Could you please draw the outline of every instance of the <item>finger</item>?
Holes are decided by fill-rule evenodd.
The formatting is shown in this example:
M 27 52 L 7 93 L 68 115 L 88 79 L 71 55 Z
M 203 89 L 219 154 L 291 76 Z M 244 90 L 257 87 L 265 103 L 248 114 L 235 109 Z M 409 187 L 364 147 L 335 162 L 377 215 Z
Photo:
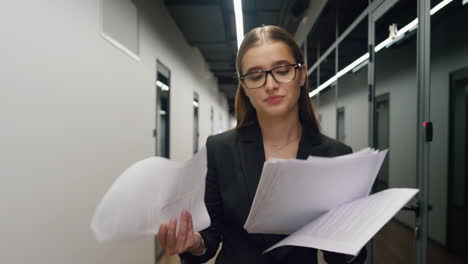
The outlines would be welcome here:
M 190 233 L 194 233 L 193 230 L 193 221 L 191 213 L 188 212 L 187 214 L 188 222 L 188 230 Z
M 177 242 L 176 242 L 178 254 L 184 252 L 186 248 L 185 247 L 187 238 L 188 218 L 187 213 L 186 211 L 182 211 L 181 214 L 181 218 L 179 226 L 179 231 L 177 237 Z
M 196 236 L 193 229 L 193 222 L 192 215 L 189 213 L 187 213 L 188 221 L 187 234 L 188 232 L 188 239 L 187 239 L 185 247 L 188 248 L 198 245 L 197 237 Z
M 166 249 L 167 231 L 168 231 L 167 226 L 168 225 L 162 224 L 161 224 L 159 228 L 159 229 L 157 236 L 158 240 L 161 247 L 161 248 Z
M 175 236 L 177 223 L 177 219 L 174 218 L 170 220 L 169 226 L 167 234 L 167 246 L 168 254 L 171 255 L 175 254 Z

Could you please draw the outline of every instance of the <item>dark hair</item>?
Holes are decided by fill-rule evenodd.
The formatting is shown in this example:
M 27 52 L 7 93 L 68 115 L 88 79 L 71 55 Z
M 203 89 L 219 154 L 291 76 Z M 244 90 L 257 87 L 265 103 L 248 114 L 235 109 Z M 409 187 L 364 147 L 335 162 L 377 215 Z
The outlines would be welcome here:
M 243 74 L 241 67 L 243 58 L 248 49 L 256 45 L 268 42 L 282 42 L 288 46 L 297 63 L 304 63 L 304 58 L 302 52 L 290 33 L 279 27 L 269 25 L 271 26 L 264 26 L 252 29 L 250 32 L 246 34 L 238 51 L 236 62 L 237 77 Z M 235 100 L 235 111 L 237 122 L 236 129 L 258 123 L 258 121 L 255 108 L 251 104 L 242 87 L 239 79 Z M 309 94 L 307 77 L 305 83 L 301 88 L 298 104 L 299 119 L 303 127 L 315 132 L 319 132 L 319 124 L 316 118 L 313 106 L 308 94 Z

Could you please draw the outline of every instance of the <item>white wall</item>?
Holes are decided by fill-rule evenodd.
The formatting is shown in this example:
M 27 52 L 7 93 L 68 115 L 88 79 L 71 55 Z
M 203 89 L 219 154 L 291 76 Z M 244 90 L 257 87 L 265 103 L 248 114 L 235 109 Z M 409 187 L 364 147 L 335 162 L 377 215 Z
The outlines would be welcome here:
M 340 78 L 338 84 L 339 88 L 338 95 L 338 107 L 344 107 L 345 111 L 345 143 L 352 147 L 353 151 L 357 151 L 368 146 L 368 102 L 368 97 L 367 90 L 368 92 L 367 77 L 367 67 L 354 74 L 348 74 Z
M 331 87 L 322 93 L 320 94 L 319 103 L 317 108 L 318 112 L 321 116 L 321 121 L 320 126 L 321 124 L 322 133 L 332 138 L 336 138 L 336 116 L 335 93 L 335 87 Z
M 468 66 L 468 36 L 460 25 L 466 24 L 467 7 L 463 12 L 432 25 L 431 52 L 431 120 L 434 124 L 434 139 L 430 147 L 429 203 L 434 207 L 429 216 L 429 237 L 441 243 L 446 244 L 446 223 L 448 172 L 449 85 L 450 73 Z M 379 52 L 376 57 L 376 96 L 389 93 L 390 122 L 389 141 L 389 187 L 416 187 L 416 158 L 417 94 L 416 71 L 416 45 L 414 36 L 412 41 L 401 46 Z M 355 151 L 368 145 L 368 112 L 367 89 L 367 66 L 355 73 L 350 73 L 339 79 L 339 92 L 338 107 L 345 107 L 345 130 L 346 138 L 345 143 L 353 147 Z M 320 96 L 320 104 L 319 111 L 322 115 L 322 125 L 326 133 L 335 138 L 336 111 L 333 88 L 324 95 Z M 410 226 L 414 224 L 413 213 L 401 212 L 396 217 Z
M 109 186 L 124 169 L 132 163 L 154 154 L 154 140 L 152 136 L 155 121 L 155 86 L 156 58 L 171 69 L 172 78 L 171 157 L 178 160 L 189 158 L 192 153 L 192 134 L 193 116 L 191 103 L 194 90 L 200 94 L 200 141 L 202 146 L 209 133 L 209 108 L 213 104 L 216 115 L 223 114 L 227 123 L 227 105 L 225 100 L 216 90 L 216 81 L 208 71 L 199 52 L 187 44 L 161 1 L 152 1 L 151 18 L 140 16 L 140 61 L 136 61 L 104 40 L 100 35 L 100 1 L 87 0 L 75 1 L 54 0 L 50 1 L 4 1 L 0 10 L 0 30 L 2 37 L 0 44 L 0 174 L 1 178 L 0 191 L 0 263 L 22 264 L 27 263 L 151 263 L 155 260 L 153 238 L 99 245 L 95 240 L 89 226 L 95 207 Z

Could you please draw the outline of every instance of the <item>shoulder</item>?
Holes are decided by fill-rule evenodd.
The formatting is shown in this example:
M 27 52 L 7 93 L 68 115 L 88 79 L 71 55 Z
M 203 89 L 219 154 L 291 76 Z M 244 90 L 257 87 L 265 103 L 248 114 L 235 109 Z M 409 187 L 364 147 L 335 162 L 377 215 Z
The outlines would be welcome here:
M 238 129 L 232 129 L 218 134 L 212 135 L 207 138 L 207 146 L 211 147 L 212 148 L 215 146 L 220 146 L 233 145 L 237 141 L 239 137 L 239 133 Z
M 242 133 L 242 129 L 233 129 L 214 135 L 210 135 L 207 139 L 206 144 L 206 148 L 208 163 L 208 167 L 216 167 L 216 164 L 225 164 L 223 165 L 231 164 L 237 160 L 239 148 L 239 142 L 243 139 Z
M 353 151 L 351 147 L 345 144 L 327 136 L 321 133 L 319 133 L 321 144 L 327 151 L 327 156 L 331 156 L 329 157 L 344 155 L 352 153 Z
M 227 131 L 215 135 L 209 136 L 207 140 L 207 144 L 213 145 L 214 144 L 219 146 L 236 145 L 240 141 L 248 141 L 261 142 L 261 131 L 259 126 L 255 124 L 256 125 L 252 125 L 244 127 L 231 129 Z
M 232 129 L 218 134 L 212 135 L 207 138 L 206 144 L 206 148 L 208 152 L 216 156 L 217 155 L 225 156 L 227 153 L 234 152 L 239 144 L 239 142 L 243 137 L 243 128 L 239 129 Z

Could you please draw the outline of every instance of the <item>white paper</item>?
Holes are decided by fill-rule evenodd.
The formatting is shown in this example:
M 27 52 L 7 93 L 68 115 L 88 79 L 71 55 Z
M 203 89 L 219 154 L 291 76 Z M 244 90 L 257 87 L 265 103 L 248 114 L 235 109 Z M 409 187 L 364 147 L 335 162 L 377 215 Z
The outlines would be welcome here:
M 334 158 L 310 157 L 306 160 L 284 159 L 270 159 L 265 163 L 253 203 L 244 227 L 250 233 L 285 234 L 291 234 L 328 211 L 339 206 L 364 197 L 368 196 L 373 183 L 387 152 L 383 151 L 379 152 L 368 148 L 361 151 L 351 154 Z
M 367 242 L 419 191 L 415 189 L 388 189 L 372 195 L 352 202 L 333 209 L 318 218 L 268 249 L 265 252 L 281 246 L 289 245 L 315 248 L 328 251 L 352 255 L 357 255 Z
M 206 170 L 207 172 L 206 151 L 203 147 L 191 160 L 183 162 L 172 161 L 161 157 L 151 157 L 133 164 L 120 175 L 107 192 L 97 207 L 91 223 L 91 227 L 98 241 L 135 238 L 146 236 L 155 236 L 160 224 L 168 222 L 173 217 L 180 217 L 180 212 L 184 209 L 192 213 L 194 230 L 199 231 L 209 227 L 210 219 L 204 201 Z

